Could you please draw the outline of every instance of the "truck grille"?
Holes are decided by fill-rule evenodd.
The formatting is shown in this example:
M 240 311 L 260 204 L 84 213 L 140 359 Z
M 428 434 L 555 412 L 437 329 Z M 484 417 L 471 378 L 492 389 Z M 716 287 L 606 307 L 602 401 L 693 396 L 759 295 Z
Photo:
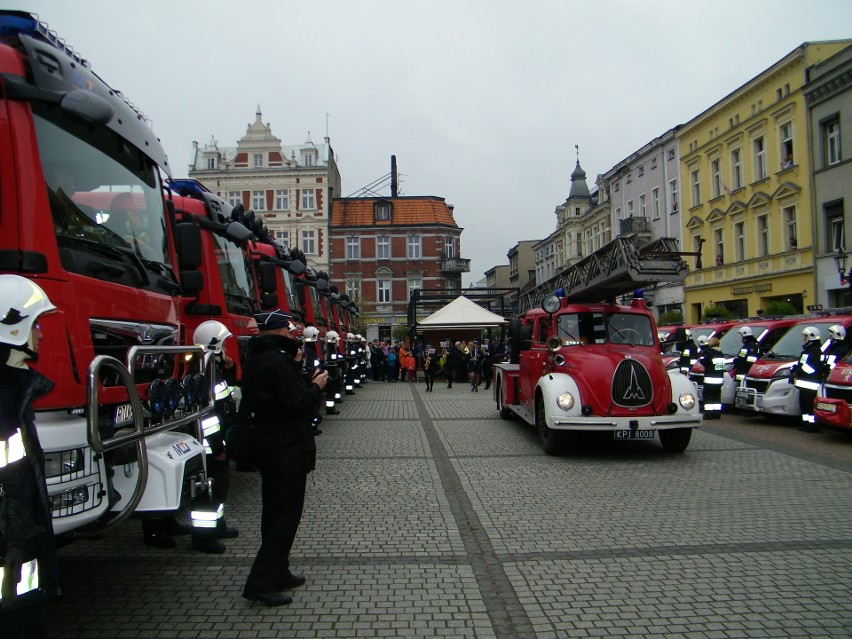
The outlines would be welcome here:
M 852 405 L 852 387 L 838 386 L 826 384 L 824 387 L 826 397 L 830 398 L 843 400 Z
M 653 398 L 653 390 L 650 376 L 646 369 L 637 361 L 630 359 L 625 359 L 620 362 L 616 369 L 613 379 L 611 396 L 613 403 L 619 406 L 634 408 L 650 404 Z
M 92 318 L 89 323 L 95 354 L 112 356 L 126 365 L 128 350 L 134 346 L 175 346 L 177 342 L 177 330 L 174 326 L 147 323 L 97 319 Z M 171 376 L 174 372 L 175 360 L 172 354 L 148 354 L 140 357 L 136 364 L 135 380 L 137 384 L 147 383 L 157 378 Z M 121 380 L 116 372 L 106 369 L 103 379 L 104 386 L 121 386 Z
M 769 380 L 759 380 L 746 377 L 745 382 L 745 387 L 753 389 L 760 394 L 765 394 L 769 384 Z

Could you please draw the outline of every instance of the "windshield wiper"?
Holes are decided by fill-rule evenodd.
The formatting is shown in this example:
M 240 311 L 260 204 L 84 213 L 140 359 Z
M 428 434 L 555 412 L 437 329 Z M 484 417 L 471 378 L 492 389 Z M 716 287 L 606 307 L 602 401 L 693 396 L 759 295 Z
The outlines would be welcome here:
M 150 281 L 144 266 L 137 255 L 129 248 L 118 247 L 110 245 L 106 245 L 91 239 L 84 237 L 63 235 L 58 237 L 59 243 L 78 244 L 82 245 L 87 248 L 113 258 L 120 262 L 122 266 L 126 266 L 125 258 L 129 258 L 133 264 L 134 268 L 134 272 L 138 275 L 139 283 L 144 286 L 150 285 Z

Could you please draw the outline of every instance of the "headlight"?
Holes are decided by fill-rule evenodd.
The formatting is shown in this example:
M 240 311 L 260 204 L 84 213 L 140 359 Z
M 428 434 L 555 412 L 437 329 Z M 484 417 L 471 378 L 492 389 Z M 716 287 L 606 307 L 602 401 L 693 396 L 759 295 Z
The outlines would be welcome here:
M 791 374 L 791 368 L 777 369 L 773 375 L 773 378 L 789 378 Z
M 71 450 L 48 452 L 45 453 L 45 476 L 48 478 L 55 477 L 80 471 L 84 469 L 84 459 L 83 449 L 69 449 Z
M 562 392 L 557 396 L 556 401 L 557 404 L 562 410 L 567 411 L 571 409 L 574 405 L 574 399 L 572 394 L 568 392 Z
M 686 410 L 691 410 L 696 404 L 696 399 L 694 394 L 690 392 L 682 392 L 679 397 L 679 402 L 681 406 Z

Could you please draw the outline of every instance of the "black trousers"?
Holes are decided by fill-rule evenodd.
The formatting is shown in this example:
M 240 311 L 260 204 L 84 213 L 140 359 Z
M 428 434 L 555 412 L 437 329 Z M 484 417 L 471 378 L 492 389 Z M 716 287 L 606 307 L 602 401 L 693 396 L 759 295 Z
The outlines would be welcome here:
M 799 388 L 799 401 L 800 411 L 802 415 L 802 422 L 807 425 L 815 425 L 814 410 L 814 402 L 817 395 L 817 391 L 803 388 Z
M 269 469 L 261 468 L 262 487 L 261 544 L 245 585 L 245 591 L 255 593 L 265 593 L 275 591 L 277 582 L 287 577 L 289 573 L 289 556 L 300 522 L 304 506 L 306 485 L 306 475 L 291 476 L 283 475 L 279 468 Z

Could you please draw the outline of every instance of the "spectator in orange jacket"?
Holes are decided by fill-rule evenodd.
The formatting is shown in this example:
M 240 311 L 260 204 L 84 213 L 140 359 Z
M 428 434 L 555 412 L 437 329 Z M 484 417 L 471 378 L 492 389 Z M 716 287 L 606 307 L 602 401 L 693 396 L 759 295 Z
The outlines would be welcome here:
M 404 361 L 404 365 L 407 373 L 407 382 L 414 382 L 416 379 L 416 359 L 413 354 L 409 352 L 406 357 Z

